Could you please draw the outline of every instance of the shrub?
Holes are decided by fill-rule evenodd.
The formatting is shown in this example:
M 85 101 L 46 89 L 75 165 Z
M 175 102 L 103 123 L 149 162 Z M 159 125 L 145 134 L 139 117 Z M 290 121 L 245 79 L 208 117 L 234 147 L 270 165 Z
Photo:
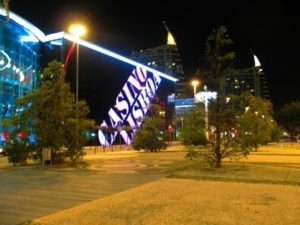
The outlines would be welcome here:
M 30 144 L 29 143 L 27 138 L 10 137 L 6 139 L 4 147 L 7 153 L 9 163 L 13 163 L 14 167 L 17 163 L 23 164 L 26 164 L 27 159 L 30 158 L 31 153 L 34 151 L 34 146 Z

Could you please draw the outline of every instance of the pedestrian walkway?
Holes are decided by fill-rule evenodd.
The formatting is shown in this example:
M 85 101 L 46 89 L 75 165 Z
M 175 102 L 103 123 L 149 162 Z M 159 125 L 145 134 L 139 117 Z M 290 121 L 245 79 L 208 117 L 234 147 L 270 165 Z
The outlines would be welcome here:
M 104 155 L 109 157 L 95 158 L 89 156 L 92 163 L 83 164 L 80 168 L 49 166 L 46 167 L 38 166 L 0 168 L 0 225 L 14 225 L 62 210 L 122 191 L 156 180 L 167 175 L 163 172 L 166 165 L 178 160 L 184 160 L 183 153 L 143 153 L 139 154 L 132 152 L 128 158 L 123 152 Z

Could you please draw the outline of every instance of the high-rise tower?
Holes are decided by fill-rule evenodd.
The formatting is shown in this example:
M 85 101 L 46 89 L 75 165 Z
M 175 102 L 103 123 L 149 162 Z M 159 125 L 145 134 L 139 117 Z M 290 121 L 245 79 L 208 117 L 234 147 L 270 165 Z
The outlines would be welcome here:
M 164 25 L 167 31 L 167 43 L 164 45 L 152 48 L 132 52 L 131 57 L 133 60 L 138 61 L 148 66 L 156 69 L 160 71 L 173 76 L 179 80 L 175 84 L 174 88 L 171 92 L 175 94 L 175 97 L 183 97 L 185 94 L 185 81 L 182 63 L 175 39 L 174 38 L 164 21 Z
M 253 54 L 254 62 L 254 66 L 249 68 L 240 69 L 236 69 L 235 71 L 231 73 L 226 75 L 227 90 L 227 93 L 236 94 L 240 94 L 245 91 L 250 91 L 250 93 L 256 96 L 264 98 L 269 98 L 269 90 L 268 90 L 266 78 L 263 71 L 261 64 L 258 59 L 256 55 Z

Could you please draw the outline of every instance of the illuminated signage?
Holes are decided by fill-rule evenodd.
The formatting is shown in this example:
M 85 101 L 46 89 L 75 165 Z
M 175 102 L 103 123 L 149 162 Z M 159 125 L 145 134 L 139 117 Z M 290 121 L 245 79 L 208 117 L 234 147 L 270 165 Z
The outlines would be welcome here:
M 145 69 L 141 67 L 136 67 L 132 72 L 116 99 L 115 106 L 110 109 L 108 113 L 109 118 L 109 122 L 103 121 L 98 132 L 98 137 L 101 145 L 105 146 L 109 145 L 113 143 L 118 133 L 119 132 L 126 144 L 130 144 L 133 136 L 136 131 L 141 125 L 142 121 L 148 110 L 150 103 L 154 96 L 158 88 L 161 81 L 160 76 L 156 73 L 150 73 Z M 132 130 L 128 131 L 122 129 L 123 126 L 130 126 Z M 111 133 L 104 131 L 109 128 L 115 130 Z
M 11 66 L 11 59 L 5 51 L 1 50 L 0 53 L 1 56 L 0 61 L 0 70 L 4 70 L 4 69 L 12 67 Z
M 0 71 L 11 68 L 14 73 L 19 75 L 19 81 L 22 82 L 30 83 L 31 82 L 32 70 L 32 66 L 30 66 L 26 69 L 23 71 L 19 68 L 14 65 L 12 67 L 11 62 L 11 58 L 4 50 L 0 50 Z M 27 75 L 27 77 L 24 76 Z

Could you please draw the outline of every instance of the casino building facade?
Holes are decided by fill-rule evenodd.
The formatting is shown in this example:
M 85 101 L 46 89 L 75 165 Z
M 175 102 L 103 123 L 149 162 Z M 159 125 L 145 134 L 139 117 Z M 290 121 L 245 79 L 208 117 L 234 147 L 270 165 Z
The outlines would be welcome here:
M 3 128 L 3 119 L 11 117 L 17 112 L 23 109 L 17 109 L 15 105 L 15 100 L 23 96 L 37 86 L 38 78 L 40 54 L 40 43 L 38 38 L 31 31 L 12 19 L 8 20 L 4 14 L 2 9 L 0 7 L 0 82 L 0 135 L 1 133 L 0 146 L 1 146 L 7 132 Z

